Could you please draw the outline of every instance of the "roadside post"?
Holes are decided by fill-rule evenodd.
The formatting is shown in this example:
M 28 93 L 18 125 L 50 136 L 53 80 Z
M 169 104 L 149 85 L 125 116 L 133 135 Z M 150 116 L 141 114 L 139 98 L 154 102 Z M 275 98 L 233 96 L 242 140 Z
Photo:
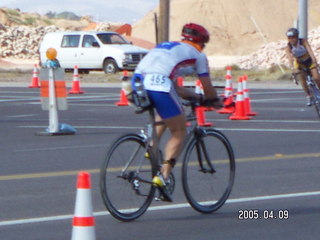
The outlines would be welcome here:
M 48 59 L 45 65 L 45 67 L 40 69 L 41 91 L 41 96 L 42 110 L 49 110 L 49 125 L 45 132 L 36 133 L 39 135 L 72 135 L 76 132 L 75 128 L 68 124 L 62 123 L 60 125 L 58 115 L 58 110 L 67 110 L 67 102 L 66 98 L 67 94 L 66 86 L 64 78 L 64 70 L 60 66 L 59 62 L 56 58 L 57 54 L 56 50 L 52 48 L 49 48 L 46 53 Z

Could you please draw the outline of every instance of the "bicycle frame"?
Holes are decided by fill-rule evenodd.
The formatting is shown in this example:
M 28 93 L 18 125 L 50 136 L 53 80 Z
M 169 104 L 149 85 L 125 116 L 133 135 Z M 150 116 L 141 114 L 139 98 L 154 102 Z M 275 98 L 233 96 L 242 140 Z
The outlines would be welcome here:
M 140 136 L 144 138 L 146 142 L 146 150 L 151 149 L 152 153 L 156 160 L 157 166 L 160 168 L 161 163 L 160 154 L 159 155 L 160 149 L 159 144 L 160 140 L 157 135 L 156 130 L 156 125 L 162 125 L 165 123 L 162 121 L 155 121 L 155 114 L 154 109 L 148 109 L 149 117 L 149 122 L 146 127 L 147 128 L 141 130 Z M 199 127 L 196 120 L 195 111 L 196 105 L 192 104 L 184 104 L 185 106 L 189 106 L 191 109 L 190 113 L 186 115 L 186 122 L 188 123 L 187 130 L 187 134 L 184 141 L 182 149 L 185 149 L 185 145 L 186 147 L 192 139 L 193 134 L 195 137 L 200 139 L 201 135 L 201 131 L 206 130 L 202 127 Z M 201 143 L 197 145 L 198 153 L 201 155 L 201 148 L 209 168 L 209 170 L 203 166 L 203 155 L 198 157 L 200 168 L 201 166 L 201 171 L 205 172 L 214 173 L 215 171 L 210 161 L 208 161 L 209 157 L 205 146 L 203 142 L 198 142 Z M 158 171 L 161 169 L 157 169 Z
M 308 89 L 310 95 L 314 106 L 315 106 L 317 114 L 319 114 L 318 115 L 320 119 L 320 91 L 318 86 L 317 83 L 314 82 L 310 69 L 306 68 L 302 69 L 302 70 L 305 74 L 306 72 L 306 82 Z M 301 73 L 299 73 L 293 74 L 294 79 L 295 78 L 297 74 L 299 74 Z
M 141 129 L 140 134 L 134 133 L 128 133 L 118 138 L 110 147 L 105 160 L 100 171 L 100 189 L 104 203 L 111 214 L 116 218 L 122 221 L 130 221 L 138 218 L 145 212 L 153 200 L 163 200 L 161 190 L 153 181 L 154 177 L 159 174 L 163 159 L 160 150 L 160 139 L 157 135 L 157 126 L 165 123 L 155 119 L 155 109 L 148 109 L 149 120 L 145 128 Z M 185 151 L 181 165 L 182 175 L 182 183 L 185 195 L 191 206 L 196 210 L 202 213 L 212 213 L 221 207 L 227 199 L 231 191 L 234 179 L 235 169 L 235 164 L 233 152 L 231 145 L 223 134 L 211 128 L 202 127 L 198 125 L 195 111 L 198 103 L 190 101 L 189 105 L 183 104 L 190 107 L 186 112 L 187 132 L 183 146 L 184 151 Z M 194 178 L 205 182 L 204 187 L 210 186 L 215 185 L 215 190 L 209 187 L 210 192 L 205 196 L 202 194 L 203 188 L 198 192 L 199 188 L 193 184 L 196 181 L 188 181 Z M 172 172 L 168 180 L 168 191 L 172 194 L 175 187 L 175 178 Z M 226 156 L 227 160 L 227 166 L 219 165 L 214 162 L 220 163 L 218 159 Z M 119 183 L 119 189 L 113 187 L 113 183 Z M 217 156 L 215 155 L 222 150 L 222 154 Z M 126 199 L 132 199 L 132 201 L 121 201 Z M 212 201 L 208 202 L 208 195 Z

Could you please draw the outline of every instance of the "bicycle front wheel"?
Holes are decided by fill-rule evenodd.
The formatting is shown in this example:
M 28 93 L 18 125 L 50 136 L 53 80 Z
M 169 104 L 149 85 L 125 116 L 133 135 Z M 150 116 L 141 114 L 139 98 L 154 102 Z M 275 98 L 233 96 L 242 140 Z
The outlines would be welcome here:
M 315 109 L 319 118 L 320 118 L 320 92 L 317 86 L 315 84 L 310 86 L 309 87 L 309 91 L 312 97 L 312 103 L 315 107 Z
M 155 188 L 152 184 L 152 179 L 154 170 L 151 155 L 145 150 L 145 143 L 142 137 L 136 134 L 129 134 L 121 137 L 112 144 L 100 169 L 100 191 L 105 205 L 112 216 L 122 221 L 131 221 L 141 216 L 147 209 L 151 203 L 155 192 Z
M 184 192 L 189 203 L 194 209 L 202 213 L 211 213 L 217 210 L 225 203 L 231 192 L 233 186 L 235 175 L 235 165 L 234 154 L 231 145 L 226 137 L 220 132 L 213 129 L 200 129 L 193 140 L 189 143 L 184 157 L 182 169 L 182 181 Z

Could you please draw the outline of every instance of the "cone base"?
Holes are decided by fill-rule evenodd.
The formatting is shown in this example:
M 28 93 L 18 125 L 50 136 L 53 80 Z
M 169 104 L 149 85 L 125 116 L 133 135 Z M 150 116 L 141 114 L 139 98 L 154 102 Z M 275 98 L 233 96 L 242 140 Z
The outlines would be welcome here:
M 71 90 L 67 93 L 70 94 L 82 94 L 86 92 L 82 91 L 79 91 Z
M 224 109 L 217 111 L 219 114 L 231 114 L 236 110 L 232 109 Z
M 39 81 L 37 79 L 33 79 L 31 83 L 32 84 L 27 87 L 29 88 L 40 88 Z
M 255 116 L 259 113 L 254 112 L 251 112 L 247 113 L 247 116 Z
M 242 116 L 244 117 L 238 116 L 230 116 L 229 119 L 232 120 L 250 120 L 251 118 L 247 116 Z
M 124 102 L 116 102 L 115 105 L 120 106 L 129 106 L 129 104 Z

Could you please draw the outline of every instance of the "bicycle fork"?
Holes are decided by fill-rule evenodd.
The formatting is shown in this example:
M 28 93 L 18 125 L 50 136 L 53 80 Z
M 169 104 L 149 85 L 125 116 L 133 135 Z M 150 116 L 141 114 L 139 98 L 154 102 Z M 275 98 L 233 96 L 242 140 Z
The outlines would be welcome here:
M 217 172 L 216 171 L 210 160 L 210 157 L 207 151 L 207 148 L 205 144 L 203 139 L 200 133 L 200 136 L 197 136 L 196 149 L 198 162 L 200 167 L 199 171 L 205 173 L 209 173 L 213 174 Z M 206 164 L 207 166 L 204 165 Z

